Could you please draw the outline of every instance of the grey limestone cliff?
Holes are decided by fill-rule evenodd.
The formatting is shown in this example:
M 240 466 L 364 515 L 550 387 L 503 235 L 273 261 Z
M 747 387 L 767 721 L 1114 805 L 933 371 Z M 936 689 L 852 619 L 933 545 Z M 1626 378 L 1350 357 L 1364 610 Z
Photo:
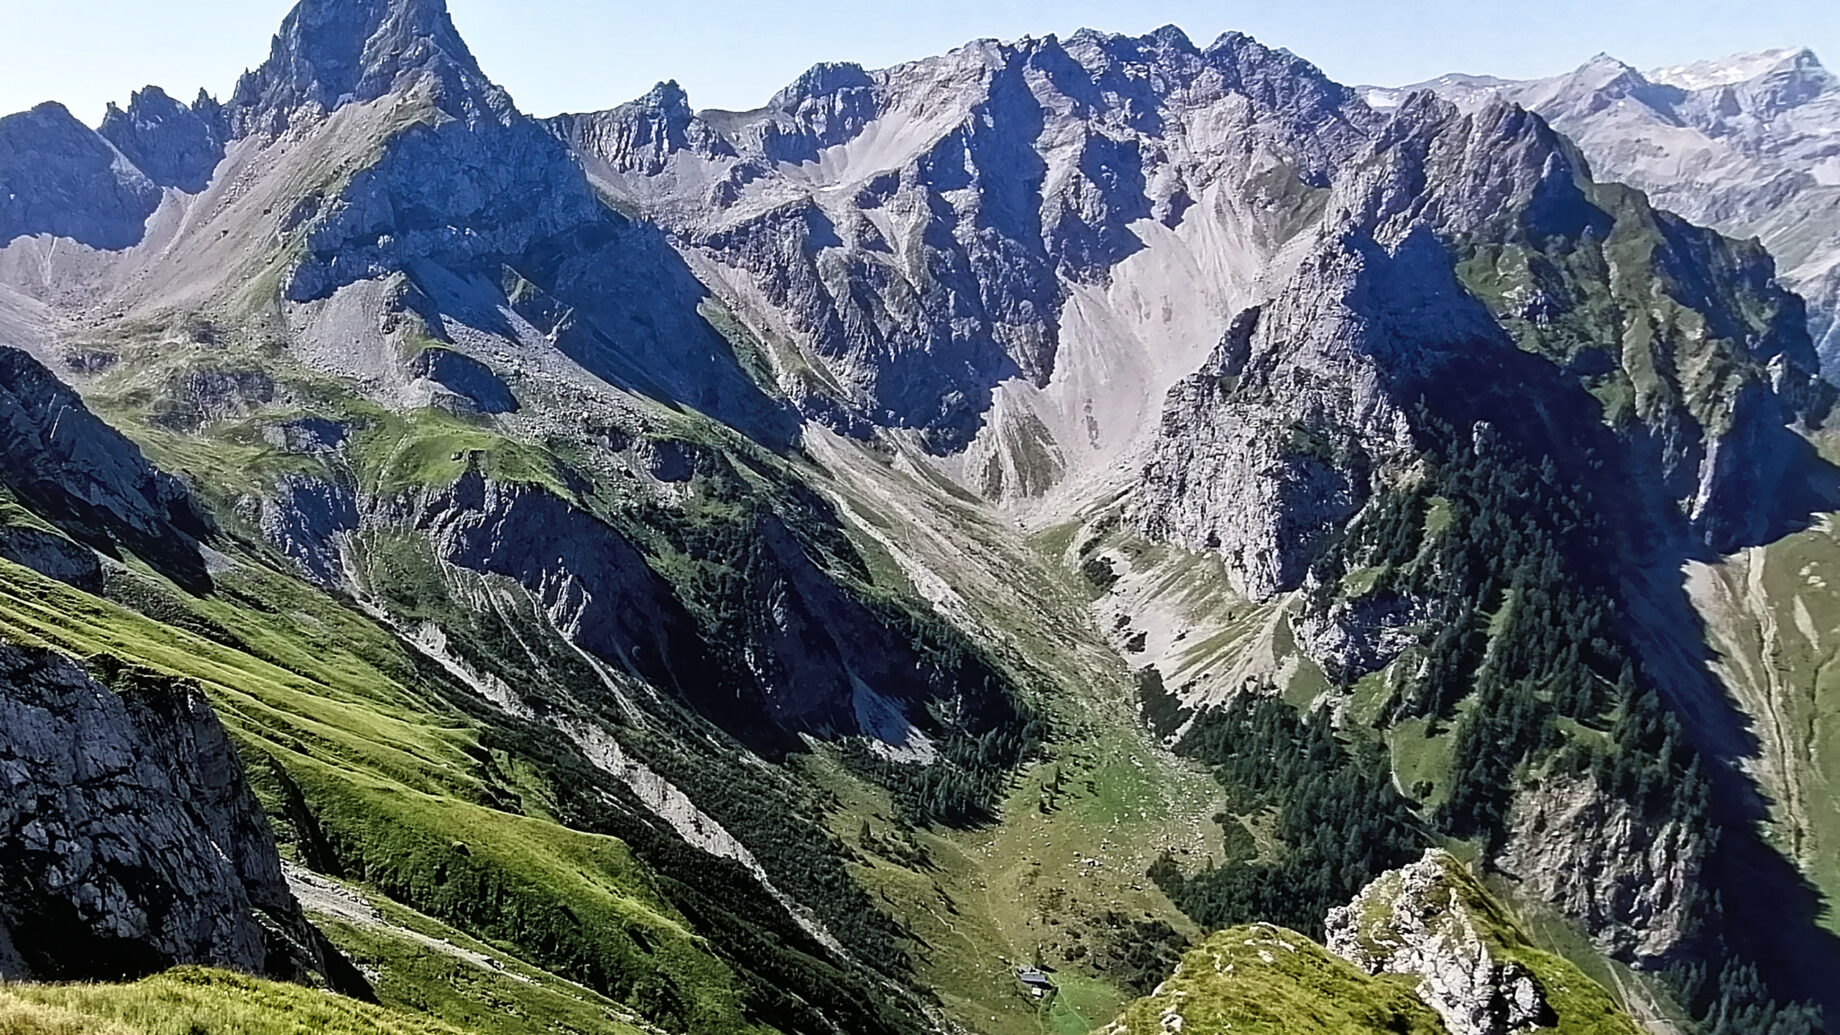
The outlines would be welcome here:
M 1612 489 L 1667 537 L 1689 538 L 1720 548 L 1761 540 L 1801 503 L 1794 426 L 1821 419 L 1827 406 L 1807 334 L 1793 320 L 1799 305 L 1771 279 L 1768 256 L 1682 223 L 1615 188 L 1598 188 L 1569 146 L 1534 115 L 1498 101 L 1466 114 L 1421 92 L 1400 105 L 1367 152 L 1336 181 L 1327 218 L 1305 257 L 1272 300 L 1239 316 L 1202 371 L 1179 382 L 1166 399 L 1160 437 L 1132 512 L 1151 536 L 1222 554 L 1240 590 L 1257 599 L 1298 588 L 1322 538 L 1359 511 L 1381 482 L 1405 475 L 1430 428 L 1420 409 L 1458 429 L 1492 424 L 1530 455 L 1615 451 L 1626 478 Z M 1571 326 L 1598 319 L 1591 294 L 1609 287 L 1601 251 L 1612 234 L 1649 242 L 1656 293 L 1628 304 L 1653 306 L 1653 344 L 1665 362 L 1631 351 L 1595 369 L 1575 361 L 1560 346 Z M 1507 284 L 1478 278 L 1470 255 L 1535 243 L 1558 254 L 1556 267 Z M 1672 332 L 1664 322 L 1683 309 L 1714 333 Z M 1708 255 L 1707 272 L 1684 284 L 1678 270 L 1690 255 Z M 1634 395 L 1633 407 L 1605 408 L 1606 382 Z M 1699 384 L 1695 372 L 1710 363 L 1722 371 L 1717 383 Z
M 112 145 L 76 119 L 63 105 L 49 102 L 22 113 L 0 118 L 0 246 L 24 236 L 46 234 L 73 239 L 96 248 L 124 248 L 141 240 L 144 224 L 160 202 L 161 188 Z
M 298 980 L 346 980 L 346 968 L 305 920 L 284 879 L 272 835 L 224 731 L 197 690 L 148 673 L 113 667 L 114 690 L 71 660 L 43 649 L 0 643 L 0 978 L 54 980 L 130 978 L 182 963 L 197 963 Z
M 192 499 L 183 482 L 151 465 L 135 445 L 95 416 L 72 390 L 24 352 L 0 346 L 0 483 L 37 515 L 81 543 L 110 552 L 131 551 L 180 579 L 196 582 L 207 577 L 197 541 L 210 533 L 210 519 Z
M 1605 955 L 1643 969 L 1658 969 L 1692 957 L 1707 907 L 1702 878 L 1712 846 L 1707 837 L 1676 818 L 1643 809 L 1608 793 L 1590 776 L 1551 772 L 1531 781 L 1517 793 L 1508 821 L 1509 837 L 1496 862 L 1500 869 L 1518 879 L 1530 891 L 1577 920 Z
M 154 183 L 195 194 L 206 188 L 224 154 L 227 132 L 221 106 L 203 90 L 190 107 L 173 99 L 155 85 L 134 93 L 126 110 L 111 103 L 97 132 Z

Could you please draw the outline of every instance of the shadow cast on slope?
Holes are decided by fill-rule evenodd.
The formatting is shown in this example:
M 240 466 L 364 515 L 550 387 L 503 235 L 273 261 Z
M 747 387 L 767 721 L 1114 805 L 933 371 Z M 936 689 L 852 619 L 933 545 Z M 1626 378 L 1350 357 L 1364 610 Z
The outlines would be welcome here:
M 1753 723 L 1715 673 L 1704 625 L 1685 589 L 1685 567 L 1691 562 L 1714 563 L 1722 553 L 1773 542 L 1809 525 L 1817 513 L 1840 506 L 1840 470 L 1822 460 L 1781 408 L 1744 414 L 1745 438 L 1670 456 L 1653 434 L 1607 423 L 1604 405 L 1564 367 L 1515 345 L 1451 274 L 1448 260 L 1427 240 L 1408 241 L 1391 255 L 1368 241 L 1354 241 L 1386 297 L 1418 300 L 1387 317 L 1393 338 L 1421 351 L 1410 362 L 1381 364 L 1394 398 L 1423 398 L 1431 412 L 1455 430 L 1485 424 L 1510 432 L 1523 456 L 1551 460 L 1563 477 L 1576 478 L 1590 507 L 1606 517 L 1612 536 L 1603 559 L 1623 601 L 1623 623 L 1656 688 L 1680 718 L 1704 760 L 1712 786 L 1712 817 L 1721 831 L 1708 862 L 1706 883 L 1719 901 L 1719 931 L 1725 946 L 1755 961 L 1778 999 L 1811 1001 L 1840 1018 L 1840 938 L 1820 924 L 1832 906 L 1794 863 L 1768 842 L 1764 827 L 1772 802 L 1744 767 L 1764 751 Z M 1704 466 L 1719 466 L 1730 482 L 1696 513 L 1684 515 L 1677 500 L 1693 498 Z M 1726 959 L 1707 960 L 1708 979 L 1717 979 Z M 1746 468 L 1731 470 L 1734 457 L 1744 457 Z

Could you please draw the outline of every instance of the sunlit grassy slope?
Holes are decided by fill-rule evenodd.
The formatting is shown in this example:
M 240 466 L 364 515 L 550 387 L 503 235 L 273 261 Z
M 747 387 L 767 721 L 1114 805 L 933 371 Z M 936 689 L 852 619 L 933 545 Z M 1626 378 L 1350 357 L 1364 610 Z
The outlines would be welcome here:
M 127 985 L 0 985 L 0 1035 L 459 1035 L 466 1030 L 427 1017 L 292 985 L 200 968 L 183 968 Z

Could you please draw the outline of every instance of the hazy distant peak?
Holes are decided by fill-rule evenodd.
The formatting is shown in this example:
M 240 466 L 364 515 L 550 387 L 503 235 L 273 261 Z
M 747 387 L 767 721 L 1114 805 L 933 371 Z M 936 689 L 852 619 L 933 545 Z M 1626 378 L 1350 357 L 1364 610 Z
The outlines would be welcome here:
M 1747 82 L 1775 72 L 1788 71 L 1825 71 L 1815 54 L 1808 47 L 1771 49 L 1652 70 L 1645 75 L 1650 81 L 1692 91 Z
M 873 88 L 874 82 L 861 65 L 853 62 L 823 62 L 813 66 L 773 97 L 768 106 L 790 111 L 810 99 L 838 94 L 846 90 Z

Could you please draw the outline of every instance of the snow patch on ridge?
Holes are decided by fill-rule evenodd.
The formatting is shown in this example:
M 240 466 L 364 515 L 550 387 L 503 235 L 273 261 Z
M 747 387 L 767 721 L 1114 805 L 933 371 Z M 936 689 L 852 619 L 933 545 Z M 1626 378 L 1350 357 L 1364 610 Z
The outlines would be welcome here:
M 1643 74 L 1649 81 L 1692 91 L 1747 82 L 1796 62 L 1805 55 L 1812 60 L 1813 55 L 1803 48 L 1777 48 L 1653 70 Z

